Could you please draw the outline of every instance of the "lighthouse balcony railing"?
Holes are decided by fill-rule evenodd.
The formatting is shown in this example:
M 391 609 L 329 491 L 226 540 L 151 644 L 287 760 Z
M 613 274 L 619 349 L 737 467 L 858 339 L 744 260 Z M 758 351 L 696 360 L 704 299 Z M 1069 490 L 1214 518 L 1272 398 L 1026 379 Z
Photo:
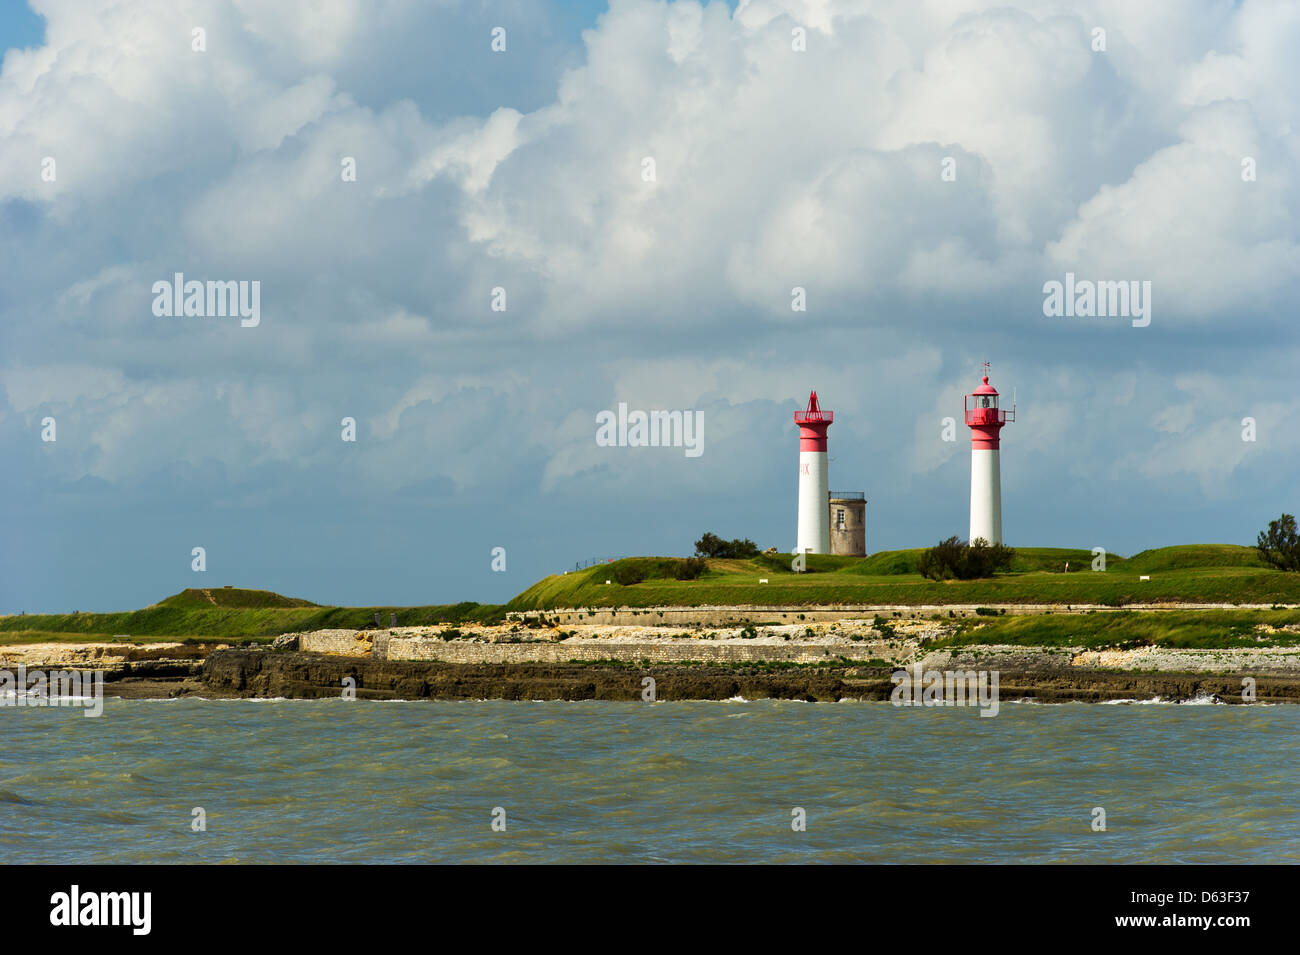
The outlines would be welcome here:
M 865 492 L 859 491 L 829 491 L 828 498 L 832 500 L 840 500 L 865 501 Z
M 1014 408 L 1009 412 L 1005 410 L 993 408 L 966 408 L 965 413 L 965 424 L 969 426 L 986 426 L 995 424 L 1002 425 L 1009 421 L 1015 421 Z
M 808 423 L 833 422 L 833 411 L 804 411 L 795 413 L 794 418 L 795 422 L 801 424 Z

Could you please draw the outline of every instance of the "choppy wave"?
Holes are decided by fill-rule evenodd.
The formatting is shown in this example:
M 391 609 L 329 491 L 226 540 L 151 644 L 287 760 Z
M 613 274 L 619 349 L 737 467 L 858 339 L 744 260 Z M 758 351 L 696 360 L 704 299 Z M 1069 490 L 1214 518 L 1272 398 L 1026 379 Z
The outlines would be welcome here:
M 1105 712 L 1090 704 L 1006 706 L 994 720 L 946 707 L 796 706 L 797 701 L 733 700 L 621 704 L 554 700 L 544 709 L 509 701 L 414 701 L 408 706 L 340 706 L 338 700 L 267 700 L 321 706 L 259 706 L 248 700 L 108 701 L 104 720 L 68 719 L 69 711 L 35 707 L 18 720 L 0 713 L 0 861 L 65 862 L 669 862 L 898 861 L 923 843 L 935 862 L 1300 862 L 1300 765 L 1292 751 L 1300 729 L 1300 706 L 1214 706 L 1145 700 L 1113 701 Z M 1125 839 L 1091 839 L 1086 806 L 1124 804 Z M 807 810 L 809 830 L 790 843 L 791 808 Z M 208 832 L 192 833 L 191 811 L 200 806 L 208 816 Z M 498 806 L 508 819 L 508 840 L 489 827 Z

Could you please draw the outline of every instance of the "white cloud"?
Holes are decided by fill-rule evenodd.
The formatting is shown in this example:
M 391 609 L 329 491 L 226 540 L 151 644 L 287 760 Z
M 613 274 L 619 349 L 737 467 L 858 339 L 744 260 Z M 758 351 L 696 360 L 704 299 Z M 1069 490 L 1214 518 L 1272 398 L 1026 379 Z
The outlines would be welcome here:
M 97 437 L 80 471 L 124 482 L 174 461 L 220 461 L 235 479 L 267 465 L 332 474 L 338 418 L 355 414 L 370 440 L 354 479 L 383 490 L 444 476 L 460 487 L 525 478 L 540 492 L 593 485 L 621 493 L 700 493 L 735 480 L 738 468 L 784 476 L 789 409 L 816 386 L 841 416 L 832 435 L 847 479 L 872 486 L 950 480 L 957 449 L 937 438 L 976 362 L 991 357 L 1032 399 L 1014 440 L 1078 475 L 1186 475 L 1220 488 L 1255 451 L 1183 442 L 1206 429 L 1198 402 L 1286 409 L 1273 379 L 1251 380 L 1216 367 L 1213 348 L 1238 343 L 1238 364 L 1286 357 L 1277 329 L 1300 280 L 1296 44 L 1298 15 L 1281 4 L 1214 2 L 1196 10 L 1120 2 L 831 2 L 763 0 L 739 6 L 617 2 L 586 35 L 584 57 L 534 109 L 507 100 L 478 111 L 460 108 L 469 87 L 518 61 L 487 59 L 456 88 L 432 92 L 402 84 L 403 70 L 426 53 L 413 23 L 420 5 L 120 2 L 106 7 L 44 0 L 49 45 L 7 55 L 0 78 L 0 203 L 13 213 L 6 243 L 16 316 L 3 330 L 7 415 L 63 407 Z M 1040 283 L 1070 268 L 1082 277 L 1152 279 L 1156 312 L 1148 338 L 1105 338 L 1102 331 L 1042 322 Z M 257 332 L 151 319 L 148 284 L 176 270 L 195 277 L 262 280 L 264 320 Z M 594 446 L 594 412 L 623 400 L 642 408 L 701 408 L 707 413 L 705 457 L 612 455 Z M 398 79 L 363 98 L 343 79 L 357 50 L 383 47 Z M 1189 367 L 1235 385 L 1245 394 L 1186 393 Z M 1160 328 L 1197 330 L 1215 341 L 1166 349 Z M 1083 401 L 1130 424 L 1110 429 L 1079 410 Z M 191 52 L 189 30 L 207 25 L 209 52 Z M 1108 52 L 1088 48 L 1094 24 L 1108 28 Z M 807 288 L 809 311 L 790 312 L 790 289 Z M 58 158 L 57 182 L 40 181 L 42 156 Z M 507 287 L 509 311 L 490 312 L 488 295 Z M 1241 156 L 1257 158 L 1258 181 L 1241 181 Z M 808 51 L 791 50 L 792 27 L 808 28 Z M 341 158 L 356 158 L 358 181 L 340 180 Z M 447 106 L 437 119 L 423 105 L 440 91 Z M 523 57 L 528 37 L 514 33 L 508 57 Z M 940 178 L 944 158 L 956 159 L 956 182 Z M 1237 410 L 1210 418 L 1227 435 Z M 642 180 L 644 158 L 655 159 L 656 181 Z
M 1249 104 L 1224 102 L 1194 109 L 1179 129 L 1183 142 L 1160 150 L 1136 168 L 1131 179 L 1119 187 L 1104 187 L 1080 209 L 1077 217 L 1047 249 L 1058 274 L 1069 269 L 1091 280 L 1151 280 L 1154 311 L 1201 320 L 1229 315 L 1245 301 L 1253 308 L 1269 302 L 1300 279 L 1300 242 L 1295 225 L 1300 218 L 1300 184 L 1272 166 L 1281 159 L 1278 143 L 1264 148 Z M 1257 181 L 1243 181 L 1242 157 L 1254 157 L 1265 166 Z

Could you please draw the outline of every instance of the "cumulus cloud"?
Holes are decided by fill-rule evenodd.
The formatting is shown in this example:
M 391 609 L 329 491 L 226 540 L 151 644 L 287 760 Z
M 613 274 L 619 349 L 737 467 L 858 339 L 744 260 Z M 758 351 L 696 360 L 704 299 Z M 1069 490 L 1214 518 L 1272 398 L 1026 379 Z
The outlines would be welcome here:
M 1104 187 L 1083 205 L 1047 253 L 1059 272 L 1068 269 L 1090 278 L 1151 280 L 1163 316 L 1212 322 L 1243 306 L 1256 310 L 1274 303 L 1300 280 L 1300 242 L 1295 225 L 1300 219 L 1300 184 L 1272 167 L 1286 153 L 1279 141 L 1265 144 L 1249 103 L 1223 101 L 1193 109 L 1180 128 L 1181 143 L 1161 149 L 1135 169 L 1131 179 L 1116 187 Z M 1266 171 L 1258 179 L 1245 176 L 1257 175 L 1260 162 Z
M 122 2 L 110 5 L 33 0 L 48 25 L 43 46 L 6 52 L 0 78 L 1 440 L 27 499 L 85 477 L 106 482 L 100 506 L 181 466 L 202 470 L 250 509 L 261 500 L 252 482 L 317 492 L 459 501 L 435 519 L 463 529 L 477 492 L 517 501 L 537 527 L 553 518 L 591 541 L 609 527 L 646 526 L 635 501 L 677 499 L 676 521 L 696 531 L 710 513 L 751 514 L 773 538 L 792 532 L 792 412 L 815 386 L 834 409 L 832 484 L 867 488 L 873 501 L 871 546 L 908 545 L 962 526 L 966 435 L 943 443 L 940 427 L 990 358 L 1000 388 L 1018 387 L 1022 415 L 1008 438 L 1007 487 L 1044 503 L 1073 491 L 1091 527 L 1106 519 L 1104 487 L 1145 480 L 1153 509 L 1176 487 L 1185 505 L 1212 498 L 1240 517 L 1246 478 L 1272 489 L 1300 450 L 1282 437 L 1296 352 L 1288 307 L 1300 287 L 1296 43 L 1300 14 L 1283 4 L 1214 2 L 1194 9 L 1122 2 L 763 0 L 738 4 L 619 0 L 579 32 L 564 5 L 504 4 L 492 10 L 510 32 L 508 53 L 492 53 L 486 12 L 466 4 Z M 1043 318 L 1041 284 L 1070 270 L 1087 279 L 1153 281 L 1152 326 Z M 595 446 L 594 414 L 617 405 L 704 411 L 707 452 L 701 457 Z M 188 278 L 261 281 L 262 325 L 152 316 L 150 285 L 178 271 Z M 62 418 L 58 451 L 31 452 L 34 424 L 46 412 Z M 1079 514 L 1064 513 L 1039 542 L 1069 543 Z M 1254 413 L 1261 439 L 1243 447 L 1235 421 Z M 364 439 L 343 448 L 337 422 L 353 415 Z M 207 29 L 207 52 L 191 49 L 191 29 Z M 792 310 L 792 288 L 805 290 L 807 310 Z

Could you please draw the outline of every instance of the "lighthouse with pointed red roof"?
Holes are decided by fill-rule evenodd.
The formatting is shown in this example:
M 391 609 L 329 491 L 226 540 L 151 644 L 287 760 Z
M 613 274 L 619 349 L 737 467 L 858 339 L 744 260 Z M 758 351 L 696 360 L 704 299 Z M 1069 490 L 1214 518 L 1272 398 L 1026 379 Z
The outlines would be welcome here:
M 806 411 L 795 413 L 794 420 L 800 431 L 798 499 L 797 553 L 830 554 L 831 548 L 827 451 L 827 430 L 833 421 L 833 412 L 821 410 L 816 392 L 812 390 Z
M 1014 403 L 1009 418 L 1007 411 L 998 408 L 999 392 L 989 383 L 988 372 L 989 365 L 985 361 L 982 382 L 964 401 L 965 422 L 972 430 L 972 455 L 969 541 L 974 542 L 978 537 L 990 544 L 1002 544 L 1000 480 L 1000 430 L 1009 421 L 1015 421 Z

